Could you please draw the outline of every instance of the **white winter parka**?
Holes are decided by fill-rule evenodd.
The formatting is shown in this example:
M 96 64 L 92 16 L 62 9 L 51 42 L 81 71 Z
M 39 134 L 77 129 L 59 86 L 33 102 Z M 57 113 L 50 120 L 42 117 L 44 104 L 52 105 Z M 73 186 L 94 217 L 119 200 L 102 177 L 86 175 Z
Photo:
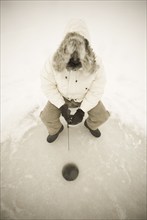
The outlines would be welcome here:
M 82 69 L 77 71 L 70 71 L 66 70 L 62 72 L 58 72 L 54 69 L 52 64 L 52 60 L 46 62 L 43 70 L 41 76 L 41 83 L 42 89 L 48 100 L 54 105 L 58 108 L 59 108 L 64 104 L 65 104 L 64 98 L 68 99 L 69 100 L 73 100 L 76 102 L 81 102 L 81 104 L 80 108 L 85 112 L 87 112 L 97 105 L 101 98 L 103 94 L 106 80 L 105 81 L 105 77 L 103 67 L 99 59 L 97 59 L 97 63 L 99 67 L 97 71 L 93 73 L 83 72 Z
M 82 68 L 77 71 L 71 71 L 65 70 L 61 72 L 56 71 L 53 66 L 53 58 L 52 58 L 46 62 L 43 70 L 41 75 L 41 79 L 42 89 L 48 100 L 57 107 L 59 108 L 64 104 L 65 104 L 64 98 L 68 99 L 69 100 L 73 100 L 76 102 L 81 102 L 81 104 L 80 108 L 85 112 L 87 112 L 97 105 L 103 95 L 105 83 L 106 82 L 104 74 L 103 66 L 99 57 L 96 59 L 97 65 L 100 67 L 94 73 L 84 72 Z M 65 31 L 66 33 L 69 32 L 76 32 L 80 34 L 89 40 L 90 36 L 86 25 L 84 21 L 78 20 L 79 21 L 74 20 L 76 21 L 71 21 L 68 25 Z

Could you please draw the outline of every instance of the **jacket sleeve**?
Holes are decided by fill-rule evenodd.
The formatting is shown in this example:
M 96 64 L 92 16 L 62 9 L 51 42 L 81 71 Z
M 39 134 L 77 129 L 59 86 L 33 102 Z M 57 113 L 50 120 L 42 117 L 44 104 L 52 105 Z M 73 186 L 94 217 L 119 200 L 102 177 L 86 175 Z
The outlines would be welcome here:
M 104 92 L 104 88 L 106 83 L 106 77 L 105 79 L 104 69 L 102 63 L 101 65 L 100 63 L 99 68 L 96 73 L 96 76 L 91 86 L 85 96 L 83 100 L 80 108 L 85 112 L 87 112 L 96 106 L 101 99 L 102 96 Z
M 52 66 L 48 60 L 47 62 L 46 62 L 41 74 L 41 87 L 43 92 L 49 101 L 50 102 L 58 108 L 60 108 L 65 102 L 62 96 L 58 90 L 56 82 L 53 71 Z

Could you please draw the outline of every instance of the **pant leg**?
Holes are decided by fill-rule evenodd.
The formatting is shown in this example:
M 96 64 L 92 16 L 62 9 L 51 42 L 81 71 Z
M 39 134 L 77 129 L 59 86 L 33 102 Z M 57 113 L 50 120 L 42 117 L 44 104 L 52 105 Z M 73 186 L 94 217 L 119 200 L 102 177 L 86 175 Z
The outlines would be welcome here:
M 89 117 L 88 117 L 86 121 L 89 127 L 93 130 L 95 130 L 106 121 L 107 121 L 110 115 L 110 114 L 105 108 L 102 102 L 100 100 L 97 105 L 92 109 L 88 112 Z
M 61 114 L 59 109 L 48 101 L 45 107 L 41 113 L 40 112 L 40 117 L 42 121 L 47 128 L 48 131 L 50 135 L 53 135 L 57 133 L 60 129 L 62 125 L 60 121 L 60 114 Z

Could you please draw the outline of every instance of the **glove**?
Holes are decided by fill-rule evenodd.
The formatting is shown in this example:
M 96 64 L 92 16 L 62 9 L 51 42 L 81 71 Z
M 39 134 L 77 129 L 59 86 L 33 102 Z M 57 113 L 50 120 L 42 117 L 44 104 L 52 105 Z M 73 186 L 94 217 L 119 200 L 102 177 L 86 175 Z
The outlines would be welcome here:
M 64 117 L 68 124 L 68 122 L 70 114 L 70 109 L 69 111 L 68 106 L 69 105 L 65 104 L 61 106 L 60 109 L 62 116 Z
M 73 115 L 71 119 L 70 117 L 70 123 L 68 124 L 75 125 L 79 123 L 82 122 L 83 118 L 85 113 L 80 109 L 78 109 L 74 115 Z

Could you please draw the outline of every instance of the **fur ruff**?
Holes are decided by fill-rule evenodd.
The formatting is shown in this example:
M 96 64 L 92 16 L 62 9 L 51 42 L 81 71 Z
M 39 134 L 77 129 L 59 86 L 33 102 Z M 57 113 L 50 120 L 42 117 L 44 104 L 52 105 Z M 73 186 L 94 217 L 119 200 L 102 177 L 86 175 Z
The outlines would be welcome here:
M 71 54 L 75 51 L 79 52 L 78 53 L 79 58 L 81 62 L 83 71 L 91 73 L 94 73 L 97 69 L 96 58 L 92 48 L 90 47 L 89 43 L 90 42 L 81 35 L 75 32 L 69 32 L 65 37 L 58 49 L 55 53 L 53 57 L 53 66 L 56 71 L 60 72 L 64 71 L 67 67 L 67 63 L 68 63 L 71 57 Z

